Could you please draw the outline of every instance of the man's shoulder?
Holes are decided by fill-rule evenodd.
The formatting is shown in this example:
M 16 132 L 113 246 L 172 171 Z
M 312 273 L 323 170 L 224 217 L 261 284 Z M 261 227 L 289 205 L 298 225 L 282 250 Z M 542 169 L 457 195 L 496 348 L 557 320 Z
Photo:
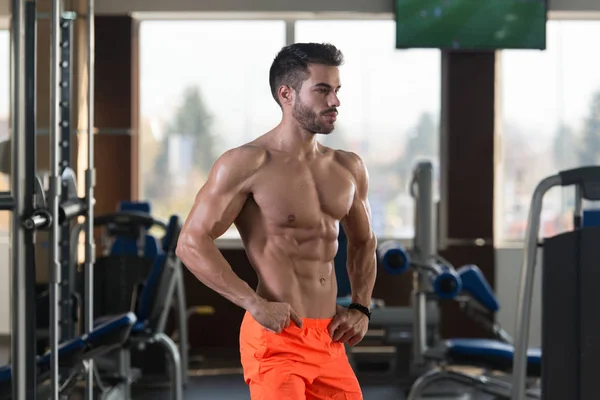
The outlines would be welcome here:
M 251 143 L 248 143 L 232 148 L 224 152 L 219 158 L 216 163 L 219 167 L 234 168 L 242 168 L 246 170 L 251 170 L 260 168 L 267 160 L 268 156 L 268 152 L 264 147 Z
M 252 184 L 252 179 L 255 175 L 268 160 L 268 154 L 265 148 L 251 144 L 245 144 L 225 151 L 215 162 L 210 175 L 215 179 L 215 182 L 219 182 L 226 187 L 237 187 L 241 185 L 247 186 Z
M 367 174 L 367 172 L 365 164 L 363 160 L 357 153 L 349 151 L 341 150 L 333 150 L 336 161 L 351 172 L 353 176 L 357 179 Z

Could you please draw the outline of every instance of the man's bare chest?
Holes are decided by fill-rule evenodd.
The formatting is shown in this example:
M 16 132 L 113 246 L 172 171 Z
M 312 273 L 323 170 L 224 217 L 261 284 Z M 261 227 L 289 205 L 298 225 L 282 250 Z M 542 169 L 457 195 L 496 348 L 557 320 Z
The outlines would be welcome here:
M 274 162 L 256 174 L 253 186 L 253 196 L 255 201 L 265 215 L 280 223 L 296 225 L 312 225 L 320 223 L 325 215 L 338 220 L 342 219 L 347 213 L 352 203 L 355 191 L 355 185 L 351 173 L 337 164 L 333 163 L 314 166 L 292 165 L 281 162 Z

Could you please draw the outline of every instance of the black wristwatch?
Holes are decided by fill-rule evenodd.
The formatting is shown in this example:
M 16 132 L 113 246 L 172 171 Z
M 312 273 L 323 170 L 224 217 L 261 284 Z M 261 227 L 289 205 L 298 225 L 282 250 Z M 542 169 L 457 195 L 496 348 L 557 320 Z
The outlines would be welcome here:
M 351 303 L 348 307 L 348 309 L 355 309 L 363 313 L 367 316 L 370 321 L 371 317 L 371 313 L 368 307 L 358 303 Z

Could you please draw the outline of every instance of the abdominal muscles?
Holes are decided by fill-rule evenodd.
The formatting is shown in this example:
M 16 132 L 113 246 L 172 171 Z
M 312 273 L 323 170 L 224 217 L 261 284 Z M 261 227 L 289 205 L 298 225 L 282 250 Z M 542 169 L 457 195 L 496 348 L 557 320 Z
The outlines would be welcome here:
M 302 318 L 328 318 L 334 315 L 337 292 L 337 285 L 333 261 L 338 249 L 338 232 L 337 221 L 324 215 L 319 223 L 312 226 L 294 226 L 293 218 L 288 218 L 289 224 L 271 224 L 263 220 L 248 218 L 254 222 L 240 220 L 236 223 L 242 237 L 247 255 L 259 278 L 257 293 L 266 300 L 288 302 Z

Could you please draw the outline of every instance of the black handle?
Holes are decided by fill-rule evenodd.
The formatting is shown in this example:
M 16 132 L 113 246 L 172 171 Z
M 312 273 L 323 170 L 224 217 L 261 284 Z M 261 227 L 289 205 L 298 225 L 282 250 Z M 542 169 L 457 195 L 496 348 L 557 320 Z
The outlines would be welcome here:
M 561 185 L 564 186 L 575 185 L 579 185 L 587 183 L 600 183 L 600 166 L 587 166 L 558 172 L 561 179 Z
M 585 199 L 595 201 L 600 200 L 600 166 L 586 166 L 559 172 L 562 186 L 579 185 L 582 190 L 582 197 Z
M 115 213 L 94 217 L 94 226 L 98 227 L 112 224 L 121 226 L 138 227 L 145 227 L 147 230 L 156 225 L 164 229 L 168 228 L 165 222 L 156 219 L 146 213 L 138 211 L 124 211 Z

